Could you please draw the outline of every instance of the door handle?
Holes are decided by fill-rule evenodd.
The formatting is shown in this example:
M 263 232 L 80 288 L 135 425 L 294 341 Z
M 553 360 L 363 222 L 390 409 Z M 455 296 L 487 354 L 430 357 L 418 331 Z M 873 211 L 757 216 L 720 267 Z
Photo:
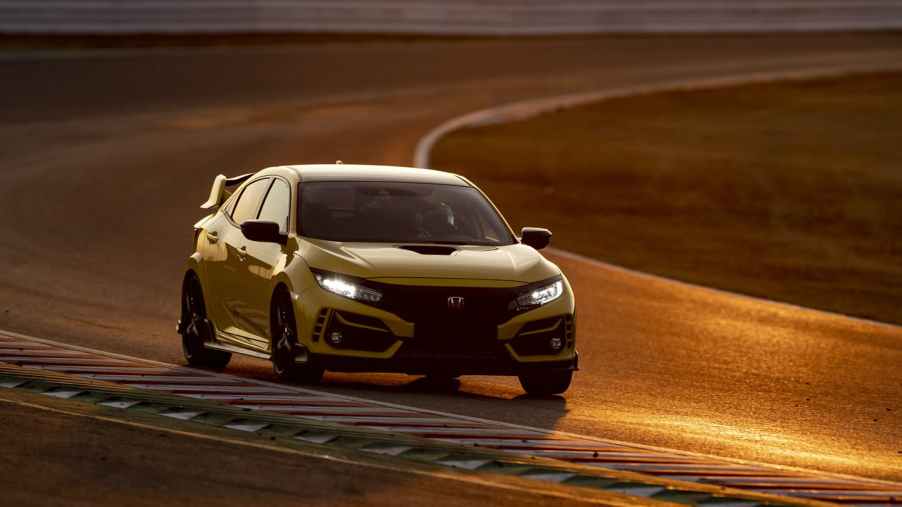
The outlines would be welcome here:
M 214 244 L 218 242 L 218 233 L 215 231 L 207 231 L 206 234 L 207 240 L 208 238 L 209 243 Z

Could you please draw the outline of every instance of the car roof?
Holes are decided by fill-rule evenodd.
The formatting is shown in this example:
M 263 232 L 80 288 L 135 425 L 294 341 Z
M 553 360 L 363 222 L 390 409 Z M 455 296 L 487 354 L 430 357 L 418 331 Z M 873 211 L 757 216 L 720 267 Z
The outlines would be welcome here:
M 311 164 L 309 165 L 294 165 L 285 167 L 296 172 L 302 182 L 317 181 L 380 181 L 445 184 L 461 186 L 470 186 L 469 182 L 458 175 L 452 173 L 427 169 L 396 166 L 344 164 Z

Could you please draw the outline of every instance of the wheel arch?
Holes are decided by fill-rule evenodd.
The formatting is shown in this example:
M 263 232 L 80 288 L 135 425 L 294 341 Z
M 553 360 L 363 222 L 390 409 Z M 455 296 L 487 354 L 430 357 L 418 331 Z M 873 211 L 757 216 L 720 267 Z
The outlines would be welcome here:
M 271 300 L 270 307 L 272 307 L 278 296 L 286 296 L 290 298 L 292 294 L 292 290 L 287 282 L 281 280 L 278 280 L 273 287 Z

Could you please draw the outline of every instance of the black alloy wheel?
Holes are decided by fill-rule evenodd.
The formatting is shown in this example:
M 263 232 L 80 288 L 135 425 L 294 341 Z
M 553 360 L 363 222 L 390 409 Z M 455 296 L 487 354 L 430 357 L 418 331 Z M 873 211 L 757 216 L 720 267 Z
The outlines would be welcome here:
M 313 358 L 307 354 L 307 362 L 300 363 L 295 360 L 301 354 L 306 354 L 303 348 L 299 345 L 296 322 L 293 307 L 289 296 L 283 293 L 275 298 L 272 310 L 272 354 L 273 372 L 282 380 L 311 384 L 317 383 L 321 380 L 325 370 L 314 362 Z
M 218 369 L 224 368 L 229 362 L 232 353 L 206 348 L 205 343 L 213 340 L 212 328 L 207 319 L 203 294 L 199 280 L 193 274 L 186 278 L 183 288 L 182 303 L 182 313 L 184 321 L 182 336 L 182 345 L 184 357 L 190 366 Z

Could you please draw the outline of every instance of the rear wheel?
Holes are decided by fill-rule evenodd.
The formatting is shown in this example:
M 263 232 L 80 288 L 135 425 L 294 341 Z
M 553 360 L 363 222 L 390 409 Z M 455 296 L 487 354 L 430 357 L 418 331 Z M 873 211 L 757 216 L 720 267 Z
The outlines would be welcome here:
M 323 368 L 316 364 L 313 358 L 299 345 L 293 307 L 289 297 L 284 293 L 276 296 L 273 303 L 271 312 L 272 330 L 272 356 L 273 370 L 276 376 L 283 380 L 305 383 L 316 383 L 320 381 L 324 373 Z M 308 361 L 299 363 L 295 359 L 305 353 Z
M 225 367 L 231 359 L 231 353 L 206 348 L 205 343 L 213 339 L 212 332 L 212 327 L 206 317 L 205 305 L 200 283 L 196 276 L 190 275 L 186 279 L 183 287 L 182 304 L 182 314 L 185 323 L 182 332 L 182 340 L 183 354 L 189 365 L 193 366 L 220 369 Z
M 546 396 L 560 394 L 564 393 L 569 387 L 571 383 L 573 374 L 573 370 L 549 370 L 524 373 L 519 376 L 519 380 L 524 390 L 531 396 Z

